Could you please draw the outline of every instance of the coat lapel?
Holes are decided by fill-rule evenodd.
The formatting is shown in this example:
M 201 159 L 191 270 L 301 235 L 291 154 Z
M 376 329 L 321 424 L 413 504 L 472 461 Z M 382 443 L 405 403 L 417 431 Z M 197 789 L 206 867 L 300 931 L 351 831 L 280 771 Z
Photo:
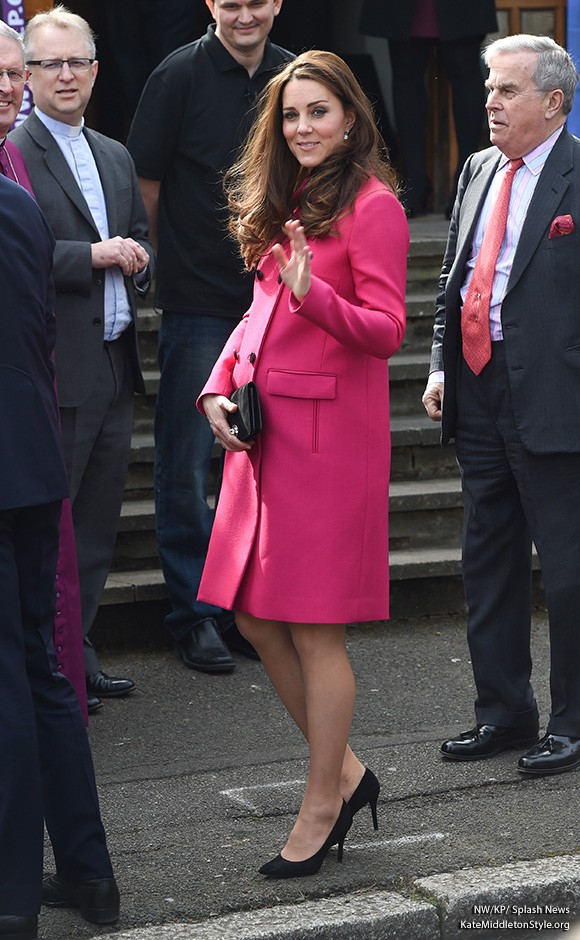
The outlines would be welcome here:
M 563 174 L 567 173 L 573 168 L 573 159 L 570 135 L 564 130 L 554 146 L 541 173 L 529 206 L 516 251 L 508 284 L 506 294 L 514 288 L 538 246 L 546 235 L 547 229 L 555 215 L 569 186 L 569 181 Z
M 103 189 L 106 206 L 109 229 L 109 234 L 118 232 L 117 217 L 117 204 L 110 155 L 102 145 L 97 135 L 85 127 L 84 133 L 94 156 Z
M 485 157 L 469 181 L 461 205 L 455 259 L 452 272 L 450 272 L 450 280 L 459 277 L 459 289 L 463 283 L 465 275 L 465 268 L 473 239 L 473 234 L 488 190 L 496 170 L 500 157 L 499 152 L 494 148 L 484 155 Z
M 44 157 L 47 168 L 56 181 L 86 220 L 98 234 L 95 224 L 85 199 L 55 139 L 33 112 L 24 126 L 36 143 L 44 152 Z

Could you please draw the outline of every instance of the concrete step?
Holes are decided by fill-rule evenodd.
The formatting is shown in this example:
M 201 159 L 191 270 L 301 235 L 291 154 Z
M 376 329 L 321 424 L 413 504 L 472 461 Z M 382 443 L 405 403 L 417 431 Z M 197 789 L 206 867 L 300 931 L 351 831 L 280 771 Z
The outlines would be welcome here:
M 428 225 L 412 220 L 407 283 L 407 331 L 402 348 L 390 363 L 391 433 L 390 544 L 391 586 L 393 617 L 440 611 L 449 612 L 462 610 L 463 600 L 460 571 L 461 496 L 454 447 L 440 447 L 440 427 L 428 419 L 420 402 L 428 372 L 435 299 L 447 229 L 446 221 L 430 219 Z M 155 522 L 152 496 L 154 403 L 158 388 L 157 346 L 160 316 L 150 303 L 141 303 L 138 310 L 138 330 L 147 394 L 137 397 L 130 467 L 112 571 L 106 585 L 102 607 L 121 624 L 132 618 L 138 627 L 142 616 L 151 616 L 156 622 L 168 605 L 166 587 L 160 570 L 155 541 Z M 221 451 L 216 445 L 210 489 L 213 493 Z
M 440 426 L 426 417 L 419 400 L 416 413 L 409 415 L 394 415 L 391 419 L 391 480 L 447 478 L 458 474 L 453 445 L 442 447 L 440 443 Z M 152 432 L 137 429 L 132 438 L 131 455 L 126 490 L 126 499 L 140 499 L 152 497 L 154 445 Z M 216 466 L 221 450 L 215 445 Z
M 389 542 L 391 551 L 423 546 L 438 545 L 456 546 L 460 544 L 462 521 L 462 499 L 459 478 L 452 477 L 448 479 L 396 481 L 391 484 L 389 507 Z M 121 515 L 112 570 L 121 571 L 154 569 L 159 566 L 155 534 L 155 509 L 153 498 L 125 500 Z M 215 498 L 211 495 L 207 500 L 213 508 Z
M 461 560 L 459 547 L 428 547 L 390 551 L 389 563 L 391 619 L 464 613 L 465 607 L 461 574 Z M 105 587 L 98 619 L 98 628 L 108 636 L 107 646 L 118 648 L 135 642 L 142 647 L 168 642 L 162 627 L 163 619 L 170 609 L 167 590 L 161 570 L 157 568 L 150 570 L 118 571 L 110 573 Z M 538 558 L 534 553 L 532 590 L 533 602 L 539 608 L 546 607 Z M 153 634 L 145 637 L 144 627 L 152 628 Z M 114 631 L 108 628 L 114 623 Z
M 426 349 L 430 347 L 435 296 L 437 292 L 441 263 L 445 246 L 445 239 L 439 235 L 434 237 L 414 237 L 410 247 L 407 282 L 407 333 L 403 345 Z M 150 299 L 139 302 L 138 313 L 138 328 L 142 361 L 146 370 L 157 366 L 157 338 L 160 322 L 160 314 L 153 307 Z
M 460 547 L 463 517 L 463 502 L 459 476 L 432 480 L 415 480 L 395 481 L 390 484 L 389 513 L 389 553 L 414 549 L 420 550 L 434 546 Z
M 422 283 L 419 289 L 414 292 L 408 292 L 406 301 L 407 319 L 407 326 L 402 349 L 425 353 L 428 362 L 432 336 L 433 322 L 435 307 L 436 285 L 432 285 L 432 289 L 427 290 Z M 143 369 L 149 373 L 157 372 L 157 347 L 160 316 L 150 309 L 140 309 L 138 323 L 140 352 Z
M 392 415 L 406 414 L 417 410 L 425 387 L 429 370 L 429 350 L 426 346 L 416 349 L 406 345 L 390 360 L 389 367 L 390 405 Z M 143 373 L 146 390 L 145 396 L 135 396 L 135 428 L 139 431 L 145 431 L 153 428 L 155 401 L 159 386 L 159 372 L 156 367 L 144 368 Z M 184 407 L 196 408 L 194 399 L 192 395 L 190 401 L 184 400 Z
M 462 501 L 459 476 L 446 479 L 397 481 L 391 483 L 389 503 L 391 513 L 442 508 L 456 508 Z M 119 531 L 130 533 L 154 528 L 155 510 L 153 498 L 125 500 L 122 510 Z M 213 507 L 215 500 L 211 495 L 208 499 L 209 505 Z
M 401 351 L 424 352 L 427 365 L 429 363 L 435 308 L 435 291 L 407 294 L 406 303 L 406 333 L 402 344 Z
M 439 547 L 432 548 L 397 550 L 390 552 L 389 564 L 391 582 L 459 576 L 461 569 L 460 549 L 456 547 Z M 101 605 L 129 604 L 167 599 L 167 589 L 160 568 L 111 572 L 107 580 Z

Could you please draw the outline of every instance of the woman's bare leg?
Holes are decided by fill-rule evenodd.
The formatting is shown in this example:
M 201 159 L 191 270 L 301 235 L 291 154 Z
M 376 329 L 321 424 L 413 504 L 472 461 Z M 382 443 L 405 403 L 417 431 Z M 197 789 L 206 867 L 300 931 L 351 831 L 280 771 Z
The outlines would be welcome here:
M 342 805 L 341 782 L 342 771 L 351 725 L 355 699 L 355 683 L 345 644 L 345 626 L 336 624 L 288 624 L 300 662 L 304 685 L 310 755 L 310 767 L 304 796 L 297 819 L 282 853 L 283 857 L 291 861 L 300 861 L 309 857 L 320 849 L 337 819 Z
M 267 673 L 282 702 L 304 737 L 308 741 L 308 725 L 303 673 L 300 658 L 296 649 L 289 624 L 284 622 L 262 620 L 243 613 L 236 613 L 236 621 L 239 630 L 257 650 Z M 342 797 L 347 801 L 358 785 L 364 773 L 365 768 L 347 744 L 343 758 L 340 787 Z M 345 629 L 331 624 L 330 629 L 335 632 Z M 310 625 L 299 625 L 310 631 L 314 628 Z

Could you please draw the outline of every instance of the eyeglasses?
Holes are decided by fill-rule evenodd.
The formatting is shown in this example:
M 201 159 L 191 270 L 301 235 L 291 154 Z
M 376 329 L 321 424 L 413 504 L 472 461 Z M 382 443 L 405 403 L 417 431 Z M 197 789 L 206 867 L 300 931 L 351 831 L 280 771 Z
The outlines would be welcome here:
M 26 77 L 26 71 L 21 70 L 17 69 L 6 69 L 0 68 L 0 82 L 5 74 L 8 78 L 9 82 L 13 85 L 23 83 Z
M 58 74 L 66 63 L 72 72 L 85 71 L 89 70 L 91 66 L 96 60 L 93 58 L 72 58 L 68 59 L 55 59 L 29 60 L 26 64 L 32 66 L 39 66 L 44 71 L 50 74 Z

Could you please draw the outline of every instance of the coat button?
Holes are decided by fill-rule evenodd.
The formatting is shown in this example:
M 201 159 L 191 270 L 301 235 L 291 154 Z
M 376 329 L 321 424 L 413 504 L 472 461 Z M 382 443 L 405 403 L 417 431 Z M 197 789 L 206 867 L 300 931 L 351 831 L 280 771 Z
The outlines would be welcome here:
M 257 270 L 256 274 L 256 278 L 260 281 L 261 281 L 264 279 L 264 275 L 262 271 L 261 270 Z
M 255 352 L 251 352 L 248 356 L 248 361 L 253 365 L 256 359 L 256 355 Z
M 93 319 L 93 325 L 97 326 L 102 325 L 102 319 L 97 317 Z

